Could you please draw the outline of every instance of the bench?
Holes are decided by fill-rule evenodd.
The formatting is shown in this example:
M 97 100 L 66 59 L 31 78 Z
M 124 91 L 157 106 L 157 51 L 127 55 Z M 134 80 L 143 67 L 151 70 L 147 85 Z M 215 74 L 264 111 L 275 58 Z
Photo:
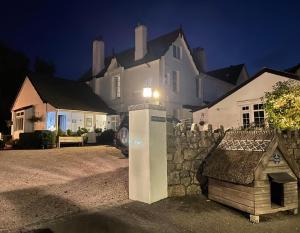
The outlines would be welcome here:
M 60 148 L 62 143 L 77 143 L 82 146 L 83 146 L 83 137 L 79 136 L 65 137 L 67 136 L 61 137 L 63 136 L 59 136 L 58 141 L 58 148 Z

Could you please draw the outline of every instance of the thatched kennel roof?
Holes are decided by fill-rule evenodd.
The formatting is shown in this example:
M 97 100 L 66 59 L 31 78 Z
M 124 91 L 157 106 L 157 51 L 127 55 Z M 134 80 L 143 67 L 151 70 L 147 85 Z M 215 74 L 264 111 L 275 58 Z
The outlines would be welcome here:
M 243 185 L 251 184 L 254 180 L 254 173 L 260 162 L 267 151 L 272 149 L 275 143 L 278 143 L 278 137 L 271 131 L 248 131 L 237 130 L 226 132 L 225 136 L 218 146 L 206 160 L 206 165 L 204 168 L 203 175 L 211 178 Z

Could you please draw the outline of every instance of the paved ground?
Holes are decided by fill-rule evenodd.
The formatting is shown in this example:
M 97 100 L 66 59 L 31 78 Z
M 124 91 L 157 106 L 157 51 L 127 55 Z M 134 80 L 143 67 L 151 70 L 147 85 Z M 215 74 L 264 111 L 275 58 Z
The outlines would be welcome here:
M 248 216 L 245 214 L 212 201 L 208 201 L 204 196 L 198 196 L 196 197 L 171 198 L 160 201 L 151 205 L 135 202 L 118 203 L 117 205 L 104 207 L 95 210 L 91 212 L 57 220 L 56 223 L 48 223 L 40 226 L 41 228 L 48 229 L 48 231 L 40 231 L 40 233 L 45 233 L 49 232 L 60 233 L 123 233 L 187 233 L 234 233 L 238 232 L 245 233 L 293 233 L 300 232 L 300 215 L 292 215 L 287 212 L 278 213 L 270 215 L 262 216 L 260 224 L 253 224 L 248 220 Z
M 30 150 L 0 151 L 0 232 L 6 229 L 16 229 L 21 227 L 49 221 L 61 217 L 88 210 L 95 207 L 110 203 L 116 203 L 120 201 L 128 199 L 128 160 L 123 157 L 117 149 L 105 146 L 96 146 L 92 147 L 77 147 L 46 150 Z
M 121 156 L 116 149 L 108 147 L 84 147 L 80 148 L 64 148 L 60 150 L 30 151 L 14 151 L 0 152 L 0 176 L 1 180 L 0 193 L 0 232 L 61 233 L 102 233 L 106 232 L 121 233 L 179 233 L 183 232 L 192 233 L 221 233 L 238 232 L 261 233 L 289 233 L 300 232 L 300 215 L 295 216 L 285 212 L 261 217 L 261 223 L 257 224 L 250 223 L 246 214 L 208 200 L 203 196 L 176 198 L 169 198 L 150 205 L 128 200 L 128 161 Z M 21 231 L 16 229 L 23 226 Z M 9 232 L 3 228 L 10 228 Z

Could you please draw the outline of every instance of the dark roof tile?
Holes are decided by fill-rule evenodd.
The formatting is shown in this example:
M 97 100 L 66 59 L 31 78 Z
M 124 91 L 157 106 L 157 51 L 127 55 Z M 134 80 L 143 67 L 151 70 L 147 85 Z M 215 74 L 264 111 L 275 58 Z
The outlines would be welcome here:
M 100 97 L 95 94 L 87 84 L 75 81 L 52 77 L 39 75 L 35 74 L 31 74 L 27 76 L 32 83 L 42 100 L 52 105 L 56 108 L 61 109 L 77 110 L 99 112 L 110 113 L 114 113 L 114 111 L 108 107 Z
M 214 70 L 207 72 L 208 75 L 216 78 L 234 85 L 236 85 L 240 74 L 242 70 L 245 65 L 244 64 L 240 64 L 238 65 L 234 65 L 227 67 Z

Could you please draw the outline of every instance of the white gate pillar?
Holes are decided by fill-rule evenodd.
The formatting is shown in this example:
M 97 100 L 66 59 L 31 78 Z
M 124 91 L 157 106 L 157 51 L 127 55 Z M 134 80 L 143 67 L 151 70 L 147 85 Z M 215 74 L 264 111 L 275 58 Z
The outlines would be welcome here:
M 167 197 L 167 149 L 166 126 L 166 110 L 160 105 L 142 104 L 129 107 L 129 198 L 133 200 L 144 202 L 149 204 L 158 201 Z

